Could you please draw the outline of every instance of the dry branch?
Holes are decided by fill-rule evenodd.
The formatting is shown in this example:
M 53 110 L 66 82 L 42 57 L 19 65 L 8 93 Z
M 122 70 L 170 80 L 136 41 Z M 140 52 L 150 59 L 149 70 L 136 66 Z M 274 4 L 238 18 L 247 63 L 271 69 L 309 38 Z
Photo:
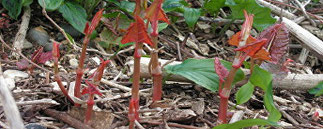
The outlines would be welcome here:
M 284 10 L 277 6 L 263 0 L 256 0 L 258 3 L 266 7 L 270 8 L 272 12 L 278 15 L 282 15 L 280 16 L 285 17 L 289 19 L 294 20 L 296 17 L 297 19 L 297 16 L 285 10 Z
M 284 23 L 291 33 L 293 35 L 300 40 L 304 44 L 311 49 L 318 58 L 323 61 L 323 42 L 318 38 L 311 33 L 300 26 L 294 22 L 286 18 L 282 18 L 282 22 Z
M 314 87 L 321 81 L 323 81 L 323 74 L 290 74 L 283 79 L 278 81 L 274 81 L 273 84 L 274 87 L 277 88 L 292 90 L 300 90 L 309 89 Z M 148 58 L 143 57 L 141 60 L 141 68 L 140 73 L 141 71 L 141 77 L 146 78 L 151 78 L 151 77 L 148 71 L 148 64 L 150 59 Z M 191 82 L 191 81 L 181 76 L 177 75 L 172 75 L 169 79 L 170 81 L 187 82 Z M 172 62 L 170 65 L 180 64 L 182 62 L 174 61 L 176 62 Z M 161 64 L 162 65 L 168 61 L 169 60 L 160 60 Z M 132 68 L 133 62 L 129 61 L 128 66 L 131 66 L 129 67 Z M 249 70 L 244 70 L 245 74 L 249 74 Z M 131 72 L 132 70 L 130 69 L 130 70 Z
M 31 10 L 29 6 L 25 6 L 24 9 L 24 13 L 22 17 L 22 21 L 20 26 L 19 29 L 18 33 L 16 35 L 13 45 L 15 50 L 17 50 L 20 54 L 21 52 L 23 47 L 23 43 L 25 40 L 26 34 L 28 29 L 30 18 Z M 15 54 L 18 58 L 19 57 L 19 53 L 18 56 L 17 53 L 13 53 L 14 56 Z
M 0 99 L 3 105 L 3 109 L 7 120 L 11 129 L 24 129 L 24 125 L 17 106 L 15 101 L 10 90 L 8 89 L 7 84 L 3 76 L 1 65 L 1 61 L 0 63 Z

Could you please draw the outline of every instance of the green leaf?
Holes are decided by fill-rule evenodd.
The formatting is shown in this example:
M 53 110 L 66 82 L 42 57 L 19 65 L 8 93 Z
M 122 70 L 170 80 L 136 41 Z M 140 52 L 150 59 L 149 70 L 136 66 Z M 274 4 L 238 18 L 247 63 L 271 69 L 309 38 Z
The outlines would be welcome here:
M 87 15 L 85 9 L 81 6 L 79 4 L 70 2 L 66 2 L 66 3 L 59 7 L 59 12 L 62 13 L 63 17 L 76 29 L 80 32 L 82 32 L 82 34 L 85 27 Z
M 188 59 L 183 62 L 183 63 L 176 65 L 167 65 L 165 68 L 166 72 L 170 74 L 174 74 L 182 76 L 192 81 L 201 86 L 214 92 L 218 90 L 219 80 L 218 76 L 215 72 L 214 65 L 214 59 Z M 244 78 L 244 74 L 242 70 L 240 69 L 239 69 L 236 74 L 233 83 L 234 84 L 239 81 L 240 81 Z M 231 69 L 231 65 L 233 65 L 229 62 L 225 61 L 222 60 L 221 62 L 227 69 Z
M 258 5 L 255 0 L 227 0 L 226 3 L 227 7 L 228 5 L 232 11 L 233 20 L 234 19 L 244 19 L 243 10 L 246 10 L 248 13 L 253 14 L 254 14 L 254 20 L 253 25 L 257 30 L 261 31 L 275 23 L 276 21 L 271 15 L 271 11 L 269 8 Z
M 20 14 L 22 9 L 23 4 L 23 0 L 2 0 L 2 4 L 4 8 L 8 10 L 8 13 L 10 17 L 17 20 L 17 18 Z
M 253 70 L 252 74 L 249 80 L 253 85 L 261 87 L 264 91 L 267 91 L 267 87 L 268 87 L 272 80 L 272 75 L 268 72 L 267 71 L 262 69 L 257 65 L 256 64 Z
M 185 7 L 184 10 L 184 18 L 186 22 L 190 28 L 193 28 L 201 14 L 201 13 L 200 9 L 190 8 Z
M 29 6 L 33 1 L 34 0 L 23 0 L 23 6 Z
M 224 7 L 225 3 L 226 0 L 208 0 L 208 1 L 204 3 L 204 7 L 203 8 L 205 9 L 209 12 L 213 14 L 219 11 L 220 9 L 220 8 Z
M 125 1 L 121 1 L 119 7 L 122 9 L 128 11 L 126 12 L 130 12 L 130 13 L 134 11 L 135 7 L 135 3 L 133 2 Z
M 162 30 L 167 28 L 168 26 L 168 24 L 166 23 L 158 23 L 158 32 L 162 31 Z M 152 30 L 151 25 L 150 23 L 148 26 L 148 30 Z M 151 33 L 151 31 L 148 31 L 148 33 Z
M 318 84 L 316 84 L 318 85 L 308 91 L 309 93 L 314 95 L 317 96 L 323 95 L 323 81 L 322 81 Z
M 273 99 L 272 86 L 272 82 L 270 82 L 269 87 L 268 85 L 266 92 L 265 90 L 264 100 L 264 104 L 266 108 L 270 114 L 268 118 L 269 121 L 277 122 L 281 117 L 281 114 L 277 108 L 275 107 Z
M 248 101 L 251 97 L 253 93 L 254 89 L 254 85 L 253 85 L 249 82 L 247 83 L 240 88 L 236 94 L 236 100 L 238 105 L 242 104 Z
M 38 0 L 39 5 L 44 8 L 44 1 L 45 3 L 45 9 L 48 11 L 53 11 L 57 9 L 61 6 L 64 1 L 65 0 Z
M 162 7 L 166 13 L 171 11 L 180 10 L 178 11 L 183 10 L 184 10 L 184 6 L 186 6 L 189 4 L 184 0 L 165 0 Z
M 256 125 L 263 125 L 261 126 L 268 125 L 276 126 L 278 125 L 274 122 L 268 121 L 269 120 L 257 119 L 245 119 L 247 120 L 242 120 L 229 124 L 222 124 L 213 128 L 214 129 L 241 129 L 246 127 L 250 127 Z
M 264 104 L 266 108 L 270 114 L 268 118 L 268 120 L 275 122 L 276 122 L 281 118 L 281 114 L 277 108 L 275 107 L 273 99 L 272 84 L 272 75 L 268 72 L 267 71 L 262 69 L 257 65 L 255 65 L 251 76 L 249 80 L 253 85 L 258 86 L 263 89 L 265 93 L 264 98 Z

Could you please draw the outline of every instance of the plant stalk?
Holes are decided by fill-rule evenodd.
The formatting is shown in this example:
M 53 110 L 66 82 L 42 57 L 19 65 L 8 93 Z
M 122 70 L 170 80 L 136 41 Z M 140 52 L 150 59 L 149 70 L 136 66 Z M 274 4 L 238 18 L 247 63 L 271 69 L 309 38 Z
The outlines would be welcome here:
M 227 123 L 227 114 L 228 104 L 228 100 L 230 95 L 231 87 L 233 81 L 236 73 L 238 69 L 239 68 L 236 68 L 232 67 L 229 73 L 227 78 L 224 83 L 224 85 L 220 93 L 219 92 L 220 99 L 220 103 L 218 119 L 218 123 L 225 124 L 223 123 Z
M 90 122 L 93 109 L 94 101 L 94 94 L 90 94 L 89 97 L 87 104 L 86 117 L 85 115 L 84 123 L 88 125 L 91 124 L 88 122 Z
M 139 118 L 139 115 L 137 111 L 139 107 L 139 94 L 140 76 L 140 65 L 141 53 L 143 45 L 142 43 L 136 43 L 136 47 L 134 55 L 134 64 L 133 81 L 132 87 L 131 94 L 132 92 L 132 97 L 130 101 L 129 107 L 129 111 L 128 116 L 130 121 L 129 125 L 129 129 L 134 129 L 134 124 L 135 120 Z
M 161 67 L 158 60 L 158 50 L 157 52 L 158 46 L 158 36 L 151 36 L 152 40 L 154 44 L 153 45 L 153 49 L 154 49 L 152 53 L 151 54 L 151 69 L 150 73 L 152 74 L 153 80 L 153 96 L 152 100 L 155 101 L 153 102 L 161 100 L 162 94 L 162 81 L 163 77 L 162 76 L 162 72 Z
M 58 59 L 57 57 L 53 57 L 54 61 L 54 76 L 55 80 L 57 83 L 63 94 L 67 97 L 70 102 L 74 103 L 74 102 L 70 97 L 68 94 L 68 93 L 63 84 L 60 77 L 58 67 Z
M 82 49 L 81 55 L 79 60 L 79 64 L 77 69 L 76 72 L 77 75 L 76 78 L 74 93 L 75 97 L 80 98 L 81 96 L 80 90 L 81 88 L 81 82 L 83 74 L 84 63 L 85 59 L 87 46 L 90 40 L 90 36 L 88 35 L 84 37 Z M 79 107 L 81 105 L 76 103 L 75 102 L 75 106 Z

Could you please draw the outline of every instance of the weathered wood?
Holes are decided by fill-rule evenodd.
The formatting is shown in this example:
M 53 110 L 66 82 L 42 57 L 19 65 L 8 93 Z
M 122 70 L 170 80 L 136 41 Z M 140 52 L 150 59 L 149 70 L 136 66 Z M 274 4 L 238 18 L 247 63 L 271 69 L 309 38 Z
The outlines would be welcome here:
M 289 30 L 291 34 L 295 36 L 298 39 L 314 53 L 319 59 L 323 61 L 323 44 L 322 40 L 321 40 L 308 31 L 303 28 L 294 22 L 286 18 L 282 18 L 282 21 Z
M 24 13 L 22 17 L 22 21 L 20 25 L 19 30 L 17 33 L 13 44 L 14 48 L 15 49 L 16 49 L 20 54 L 23 47 L 23 43 L 25 40 L 26 34 L 28 29 L 30 18 L 31 10 L 29 6 L 25 6 L 27 7 L 24 7 Z M 13 55 L 17 56 L 18 58 L 20 55 L 14 52 Z
M 323 81 L 323 74 L 290 74 L 285 77 L 285 78 L 278 81 L 274 81 L 273 84 L 273 86 L 274 88 L 278 88 L 290 90 L 306 90 L 314 87 L 321 81 Z M 140 73 L 142 78 L 151 78 L 151 77 L 148 71 L 148 66 L 150 58 L 148 58 L 142 57 L 141 60 L 141 73 Z M 191 82 L 191 81 L 181 76 L 177 75 L 173 75 L 167 80 L 171 81 L 186 82 Z M 132 71 L 133 63 L 134 62 L 129 62 L 128 65 L 130 67 L 130 71 Z M 161 65 L 165 64 L 168 60 L 164 60 L 160 59 Z M 170 65 L 180 64 L 182 62 L 174 61 L 176 62 L 172 62 Z M 249 70 L 245 69 L 242 70 L 246 73 L 244 74 L 249 74 Z M 165 74 L 162 76 L 166 76 Z
M 9 124 L 10 129 L 24 129 L 24 125 L 21 117 L 17 106 L 15 101 L 10 90 L 8 88 L 5 80 L 3 76 L 1 65 L 1 61 L 0 63 L 0 99 L 3 106 L 3 109 L 7 120 Z
M 283 17 L 285 17 L 289 19 L 294 20 L 296 17 L 297 19 L 297 16 L 283 9 L 282 9 L 279 7 L 263 0 L 256 0 L 258 4 L 259 3 L 260 5 L 264 5 L 262 6 L 270 8 L 272 12 L 280 16 L 281 15 Z

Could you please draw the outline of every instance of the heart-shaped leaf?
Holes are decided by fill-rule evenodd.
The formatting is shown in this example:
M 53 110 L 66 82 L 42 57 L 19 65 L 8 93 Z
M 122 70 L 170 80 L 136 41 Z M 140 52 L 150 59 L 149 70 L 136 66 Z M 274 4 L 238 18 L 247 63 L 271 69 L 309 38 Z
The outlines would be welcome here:
M 190 8 L 185 7 L 184 10 L 184 17 L 186 22 L 190 28 L 193 28 L 201 14 L 201 13 L 200 9 Z
M 182 76 L 192 81 L 201 86 L 214 92 L 218 90 L 219 82 L 219 78 L 214 69 L 214 59 L 188 59 L 183 62 L 183 63 L 176 65 L 167 65 L 165 68 L 166 72 L 170 74 L 174 74 Z M 244 78 L 244 74 L 242 70 L 240 69 L 239 69 L 236 74 L 233 83 L 234 84 L 239 81 L 240 81 Z M 221 60 L 221 64 L 229 70 L 231 69 L 231 65 L 233 65 L 229 62 Z
M 63 17 L 76 29 L 80 32 L 84 33 L 83 32 L 85 27 L 87 20 L 86 22 L 87 15 L 85 9 L 83 7 L 76 3 L 70 2 L 66 2 L 66 3 L 60 6 L 59 8 L 59 12 L 62 13 Z
M 2 4 L 4 8 L 8 10 L 8 13 L 11 18 L 16 19 L 17 19 L 17 18 L 21 12 L 21 11 L 23 4 L 23 0 L 2 0 Z

